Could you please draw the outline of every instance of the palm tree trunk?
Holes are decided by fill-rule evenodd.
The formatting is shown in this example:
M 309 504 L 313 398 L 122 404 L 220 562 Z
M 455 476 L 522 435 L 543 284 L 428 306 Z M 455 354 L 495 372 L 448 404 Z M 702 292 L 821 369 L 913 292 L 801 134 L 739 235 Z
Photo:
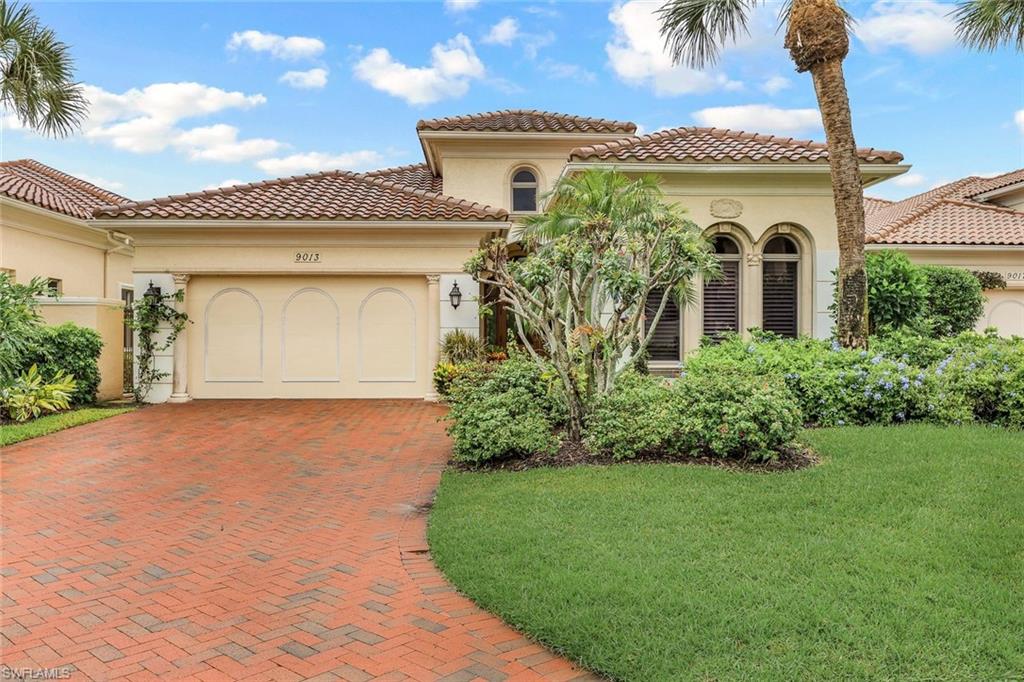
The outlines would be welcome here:
M 815 64 L 810 69 L 825 130 L 828 149 L 839 245 L 837 337 L 840 344 L 849 348 L 863 348 L 867 346 L 867 286 L 864 250 L 865 226 L 862 183 L 849 103 L 841 60 L 833 59 Z

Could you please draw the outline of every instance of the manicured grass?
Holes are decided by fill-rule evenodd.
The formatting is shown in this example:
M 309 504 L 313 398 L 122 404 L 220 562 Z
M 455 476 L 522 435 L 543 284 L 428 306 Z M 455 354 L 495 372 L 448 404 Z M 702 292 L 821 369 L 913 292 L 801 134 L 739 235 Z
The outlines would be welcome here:
M 1024 434 L 983 427 L 946 428 L 915 426 L 812 430 L 803 437 L 824 456 L 821 466 L 792 473 L 757 474 L 679 465 L 626 465 L 505 473 L 445 473 L 430 520 L 429 537 L 434 559 L 455 586 L 514 626 L 598 672 L 628 680 L 1014 679 L 1024 671 Z
M 100 420 L 134 410 L 134 407 L 119 407 L 113 408 L 94 407 L 78 409 L 66 412 L 46 415 L 24 423 L 12 423 L 0 425 L 0 447 L 45 435 L 76 426 Z

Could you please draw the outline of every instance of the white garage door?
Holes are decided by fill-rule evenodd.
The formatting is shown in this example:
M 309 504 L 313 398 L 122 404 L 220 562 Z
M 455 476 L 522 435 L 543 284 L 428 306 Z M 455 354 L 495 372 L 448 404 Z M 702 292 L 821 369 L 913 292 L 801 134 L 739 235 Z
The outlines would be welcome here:
M 1010 288 L 1003 290 L 991 290 L 985 292 L 987 298 L 984 313 L 976 326 L 980 332 L 989 326 L 998 328 L 1000 335 L 1005 336 L 1015 335 L 1024 336 L 1024 289 L 1018 288 Z
M 426 279 L 422 277 L 388 277 L 196 276 L 188 284 L 189 339 L 190 393 L 197 398 L 420 398 L 428 393 L 429 370 L 426 366 Z

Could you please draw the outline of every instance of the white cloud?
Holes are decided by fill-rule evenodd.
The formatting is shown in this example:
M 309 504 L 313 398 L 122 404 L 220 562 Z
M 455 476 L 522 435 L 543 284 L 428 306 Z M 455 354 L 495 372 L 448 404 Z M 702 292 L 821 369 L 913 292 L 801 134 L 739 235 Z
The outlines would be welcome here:
M 474 9 L 480 4 L 480 0 L 444 0 L 444 6 L 447 11 L 456 13 L 468 11 Z
M 124 184 L 121 182 L 85 173 L 72 172 L 69 174 L 104 189 L 111 190 L 118 190 L 123 188 Z
M 1021 110 L 1016 111 L 1014 116 L 1014 120 L 1023 135 L 1024 133 L 1024 109 L 1019 109 Z
M 791 134 L 803 131 L 820 129 L 821 125 L 820 115 L 817 109 L 785 109 L 763 104 L 744 105 L 706 108 L 693 113 L 694 118 L 702 125 L 754 132 L 763 132 L 783 134 Z
M 917 173 L 906 173 L 893 179 L 893 185 L 906 188 L 918 187 L 924 184 L 927 178 L 924 175 Z
M 665 96 L 707 92 L 718 89 L 735 90 L 742 88 L 741 83 L 729 79 L 726 75 L 693 69 L 680 65 L 674 65 L 661 37 L 659 20 L 656 14 L 659 5 L 641 0 L 631 0 L 625 3 L 614 6 L 608 17 L 616 30 L 612 42 L 606 43 L 605 47 L 612 69 L 621 80 L 634 85 L 647 85 L 653 88 L 656 95 Z
M 300 89 L 320 89 L 326 86 L 328 79 L 328 70 L 324 68 L 313 68 L 307 71 L 288 71 L 280 77 L 279 81 L 292 87 Z
M 877 51 L 892 47 L 900 47 L 918 55 L 930 55 L 952 47 L 956 42 L 955 24 L 949 13 L 955 9 L 954 5 L 941 3 L 930 0 L 917 0 L 913 3 L 902 0 L 879 0 L 872 5 L 868 15 L 855 24 L 855 34 L 870 50 Z
M 426 67 L 410 67 L 394 59 L 386 48 L 377 48 L 372 50 L 354 66 L 354 75 L 375 88 L 402 99 L 411 104 L 429 104 L 446 98 L 463 96 L 468 90 L 471 80 L 482 78 L 485 74 L 485 67 L 476 54 L 468 37 L 460 33 L 445 43 L 435 44 L 431 51 L 431 65 Z
M 238 129 L 224 124 L 183 130 L 178 124 L 184 119 L 213 114 L 232 109 L 248 109 L 265 103 L 265 97 L 259 94 L 249 95 L 239 92 L 229 92 L 201 83 L 155 83 L 142 89 L 134 88 L 119 94 L 91 85 L 84 86 L 83 90 L 91 105 L 89 115 L 82 128 L 83 135 L 88 139 L 105 142 L 116 148 L 137 153 L 156 153 L 173 146 L 188 154 L 190 158 L 224 161 L 235 161 L 273 152 L 282 146 L 275 141 L 264 139 L 238 140 Z
M 517 20 L 511 17 L 504 17 L 491 27 L 487 35 L 480 41 L 487 44 L 498 44 L 506 46 L 510 46 L 519 35 L 519 24 Z
M 559 62 L 550 59 L 546 59 L 540 63 L 539 68 L 543 72 L 551 79 L 568 79 L 583 83 L 592 83 L 596 81 L 596 75 L 592 72 L 576 64 Z
M 284 145 L 276 140 L 263 138 L 238 139 L 238 128 L 224 123 L 210 126 L 193 128 L 183 132 L 174 139 L 173 144 L 184 151 L 191 160 L 201 160 L 234 163 L 264 157 L 279 151 Z
M 783 90 L 792 87 L 792 82 L 787 78 L 778 75 L 768 78 L 761 86 L 761 90 L 762 90 L 770 95 L 774 95 Z
M 245 181 L 238 179 L 231 178 L 223 181 L 217 184 L 210 185 L 203 188 L 205 192 L 206 191 L 239 185 L 245 184 Z
M 266 33 L 255 30 L 248 30 L 233 33 L 227 44 L 227 48 L 234 51 L 246 49 L 256 52 L 268 52 L 273 58 L 291 60 L 316 57 L 324 51 L 325 47 L 324 42 L 317 38 L 301 36 L 292 36 L 286 37 L 272 33 Z
M 256 166 L 271 176 L 283 176 L 334 169 L 355 170 L 365 170 L 379 165 L 382 160 L 381 154 L 372 150 L 361 150 L 333 155 L 320 152 L 301 153 L 279 158 L 267 158 L 256 162 Z

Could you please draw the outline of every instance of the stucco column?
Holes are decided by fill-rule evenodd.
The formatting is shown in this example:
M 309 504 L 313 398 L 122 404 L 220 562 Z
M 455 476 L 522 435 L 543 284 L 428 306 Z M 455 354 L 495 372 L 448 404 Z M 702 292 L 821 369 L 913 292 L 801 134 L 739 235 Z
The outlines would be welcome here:
M 763 255 L 759 253 L 747 253 L 746 258 L 746 270 L 741 277 L 742 293 L 741 291 L 743 317 L 741 329 L 744 336 L 748 335 L 747 330 L 753 327 L 763 328 L 763 320 L 762 289 L 763 285 Z
M 441 300 L 439 283 L 440 279 L 440 274 L 429 274 L 426 276 L 428 301 L 427 310 L 427 362 L 428 366 L 427 373 L 430 384 L 424 400 L 431 401 L 437 401 L 439 397 L 433 384 L 433 371 L 440 360 L 440 312 Z
M 191 400 L 188 390 L 187 380 L 188 374 L 188 331 L 185 327 L 175 340 L 173 350 L 173 392 L 167 400 L 171 403 L 183 403 Z M 186 311 L 187 284 L 191 275 L 175 273 L 173 277 L 176 291 L 182 291 L 182 301 L 174 303 L 178 313 Z

